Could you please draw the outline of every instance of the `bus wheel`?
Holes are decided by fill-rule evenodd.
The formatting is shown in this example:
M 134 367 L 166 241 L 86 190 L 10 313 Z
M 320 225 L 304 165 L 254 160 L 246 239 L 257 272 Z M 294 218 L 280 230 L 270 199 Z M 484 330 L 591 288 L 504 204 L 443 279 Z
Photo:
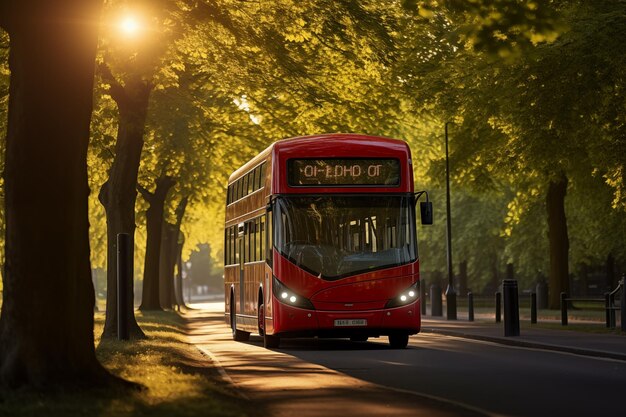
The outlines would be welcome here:
M 234 306 L 234 298 L 231 293 L 230 307 L 231 305 L 230 312 L 230 321 L 232 333 L 233 340 L 238 341 L 248 341 L 251 333 L 238 330 L 236 327 L 236 312 Z
M 264 304 L 259 304 L 258 309 L 258 324 L 259 334 L 260 336 L 264 336 L 265 332 L 264 311 Z
M 266 334 L 264 336 L 264 347 L 267 348 L 278 348 L 280 345 L 280 337 Z
M 365 342 L 368 340 L 368 336 L 361 335 L 357 335 L 355 336 L 351 336 L 350 339 L 353 342 Z
M 395 349 L 403 349 L 407 347 L 409 338 L 408 334 L 404 333 L 399 333 L 395 334 L 390 334 L 388 337 L 390 346 Z
M 278 348 L 280 344 L 280 337 L 267 334 L 265 330 L 265 326 L 264 305 L 262 304 L 259 305 L 258 318 L 259 333 L 263 338 L 263 343 L 265 348 Z

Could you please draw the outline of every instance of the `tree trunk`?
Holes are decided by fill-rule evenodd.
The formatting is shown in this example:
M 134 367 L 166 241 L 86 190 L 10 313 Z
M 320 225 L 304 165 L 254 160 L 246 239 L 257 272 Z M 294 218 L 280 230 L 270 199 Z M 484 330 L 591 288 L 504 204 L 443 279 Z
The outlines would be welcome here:
M 177 276 L 174 275 L 174 270 L 177 263 L 177 257 L 182 248 L 179 248 L 179 238 L 181 225 L 188 202 L 188 197 L 183 197 L 175 211 L 176 213 L 176 224 L 165 223 L 162 236 L 163 240 L 161 254 L 162 254 L 161 271 L 161 285 L 164 290 L 162 296 L 163 300 L 167 300 L 170 306 L 175 304 L 179 307 L 186 307 L 182 295 L 182 286 L 179 291 Z
M 99 198 L 105 209 L 107 221 L 107 303 L 106 316 L 103 337 L 117 337 L 117 303 L 116 296 L 117 290 L 116 267 L 116 239 L 118 233 L 129 233 L 134 243 L 135 219 L 135 208 L 137 180 L 141 152 L 143 145 L 143 136 L 149 97 L 152 86 L 138 77 L 132 78 L 123 86 L 114 79 L 106 66 L 100 66 L 101 73 L 110 86 L 109 92 L 118 105 L 119 117 L 114 161 L 110 170 L 108 179 L 101 188 Z M 133 310 L 127 318 L 129 331 L 131 338 L 141 338 L 146 337 L 136 323 Z
M 468 288 L 467 261 L 465 260 L 460 263 L 459 272 L 459 297 L 463 297 L 467 296 Z
M 615 270 L 615 260 L 611 252 L 607 257 L 606 264 L 606 283 L 607 291 L 612 291 L 616 287 Z
M 178 230 L 175 224 L 164 222 L 163 226 L 162 235 L 160 267 L 159 279 L 160 281 L 160 288 L 162 289 L 161 300 L 164 304 L 172 305 L 172 293 L 175 289 L 172 283 L 174 279 L 174 273 L 176 261 L 176 255 L 178 240 Z M 179 305 L 176 301 L 173 304 Z
M 182 256 L 182 250 L 184 246 L 184 242 L 185 238 L 183 233 L 179 231 L 179 238 L 177 241 L 177 249 L 176 258 L 177 272 L 175 278 L 177 283 L 176 285 L 179 290 L 180 298 L 180 306 L 187 307 L 185 302 L 183 290 L 182 271 L 183 267 Z
M 140 308 L 142 310 L 161 310 L 161 307 L 166 308 L 171 308 L 171 304 L 165 301 L 161 296 L 159 272 L 162 235 L 162 229 L 164 218 L 164 207 L 167 194 L 171 188 L 175 183 L 173 179 L 167 176 L 162 176 L 157 179 L 155 192 L 151 193 L 142 187 L 138 187 L 143 196 L 150 205 L 146 213 L 147 223 L 147 236 L 144 271 L 142 302 Z
M 560 293 L 565 292 L 569 294 L 569 281 L 568 258 L 569 244 L 565 210 L 565 198 L 568 184 L 568 180 L 564 173 L 560 177 L 550 182 L 547 195 L 548 232 L 550 259 L 549 284 L 549 309 L 560 309 Z
M 4 195 L 6 224 L 4 294 L 0 324 L 0 383 L 9 386 L 31 386 L 53 388 L 65 385 L 78 387 L 110 384 L 120 380 L 110 375 L 98 362 L 95 355 L 93 331 L 94 290 L 91 278 L 89 242 L 87 165 L 86 160 L 92 104 L 92 93 L 98 21 L 102 0 L 43 2 L 1 2 L 0 25 L 10 34 L 10 93 L 4 179 Z

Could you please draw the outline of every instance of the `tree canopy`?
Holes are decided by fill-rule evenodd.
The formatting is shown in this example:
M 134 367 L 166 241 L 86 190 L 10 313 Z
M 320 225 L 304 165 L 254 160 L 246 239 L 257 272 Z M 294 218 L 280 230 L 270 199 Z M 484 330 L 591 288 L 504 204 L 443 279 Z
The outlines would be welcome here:
M 584 291 L 581 270 L 592 270 L 608 276 L 626 272 L 626 181 L 625 86 L 626 2 L 619 0 L 498 1 L 422 0 L 373 1 L 324 0 L 257 2 L 234 0 L 181 0 L 174 2 L 107 1 L 102 17 L 89 158 L 91 266 L 104 267 L 107 261 L 107 222 L 97 193 L 110 177 L 124 111 L 115 95 L 116 88 L 145 88 L 144 118 L 138 122 L 140 144 L 134 186 L 153 194 L 160 178 L 169 177 L 174 181 L 164 200 L 163 222 L 175 223 L 180 202 L 187 202 L 181 224 L 185 260 L 199 244 L 210 244 L 215 263 L 222 262 L 225 186 L 229 174 L 272 142 L 287 137 L 330 132 L 358 132 L 406 139 L 413 149 L 416 187 L 430 190 L 438 222 L 430 229 L 420 229 L 422 277 L 433 281 L 445 268 L 444 124 L 449 122 L 453 237 L 456 268 L 463 261 L 468 266 L 469 284 L 475 291 L 493 291 L 511 262 L 524 289 L 541 279 L 550 279 L 555 294 L 571 286 Z M 129 208 L 132 229 L 136 225 L 136 275 L 142 278 L 148 234 L 145 216 L 151 204 L 139 197 Z M 8 38 L 3 33 L 0 37 L 0 132 L 5 136 L 8 89 Z M 120 17 L 133 13 L 144 31 L 132 37 L 117 30 Z

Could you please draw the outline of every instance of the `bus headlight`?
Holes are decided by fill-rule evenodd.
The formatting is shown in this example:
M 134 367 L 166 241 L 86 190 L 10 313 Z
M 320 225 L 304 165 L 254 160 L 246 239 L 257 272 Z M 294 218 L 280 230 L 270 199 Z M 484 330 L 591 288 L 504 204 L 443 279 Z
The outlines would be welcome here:
M 297 294 L 291 290 L 287 287 L 274 276 L 272 288 L 274 296 L 281 302 L 288 305 L 305 309 L 314 309 L 313 304 L 307 299 Z
M 419 281 L 417 281 L 408 288 L 403 291 L 394 298 L 390 299 L 386 304 L 385 308 L 390 308 L 397 307 L 409 304 L 415 301 L 419 298 Z

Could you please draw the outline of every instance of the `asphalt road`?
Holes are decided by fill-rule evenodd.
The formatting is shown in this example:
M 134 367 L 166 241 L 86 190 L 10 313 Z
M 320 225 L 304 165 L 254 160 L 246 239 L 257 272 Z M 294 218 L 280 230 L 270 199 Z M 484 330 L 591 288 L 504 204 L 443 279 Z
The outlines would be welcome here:
M 586 357 L 563 353 L 514 347 L 433 334 L 420 334 L 411 338 L 409 348 L 402 350 L 390 349 L 384 337 L 360 344 L 341 339 L 284 339 L 279 350 L 263 350 L 260 337 L 252 337 L 249 343 L 230 342 L 228 329 L 223 323 L 218 304 L 209 316 L 198 316 L 196 342 L 225 370 L 225 376 L 251 398 L 285 403 L 275 410 L 277 415 L 293 413 L 304 407 L 310 412 L 301 415 L 335 415 L 337 410 L 327 408 L 342 402 L 371 411 L 373 403 L 384 403 L 380 411 L 369 415 L 445 415 L 584 416 L 623 415 L 626 408 L 626 362 Z M 323 405 L 318 414 L 313 411 Z
M 422 334 L 411 338 L 410 347 L 405 350 L 392 350 L 380 342 L 352 343 L 341 340 L 321 340 L 311 344 L 305 341 L 295 341 L 284 343 L 280 351 L 306 361 L 339 371 L 354 377 L 386 386 L 430 395 L 480 408 L 491 413 L 515 416 L 567 416 L 626 415 L 626 362 L 585 357 L 575 355 L 513 347 L 432 334 Z

